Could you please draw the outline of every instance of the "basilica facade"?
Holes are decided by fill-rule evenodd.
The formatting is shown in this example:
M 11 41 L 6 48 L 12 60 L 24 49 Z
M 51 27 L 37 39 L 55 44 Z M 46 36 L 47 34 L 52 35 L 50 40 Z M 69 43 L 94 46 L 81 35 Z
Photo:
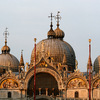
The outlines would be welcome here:
M 63 40 L 65 33 L 60 29 L 59 24 L 59 20 L 60 18 L 59 11 L 56 16 L 57 23 L 57 27 L 54 31 L 53 29 L 52 18 L 52 13 L 51 16 L 50 15 L 51 19 L 50 29 L 47 33 L 47 39 L 45 39 L 36 44 L 36 62 L 34 62 L 35 57 L 34 48 L 32 49 L 30 64 L 28 63 L 24 64 L 23 52 L 21 52 L 21 56 L 20 61 L 13 55 L 10 52 L 10 48 L 7 44 L 7 36 L 8 32 L 6 28 L 5 33 L 5 45 L 2 47 L 0 57 L 0 99 L 7 99 L 9 98 L 23 100 L 21 99 L 26 100 L 27 98 L 32 99 L 34 96 L 34 66 L 36 66 L 36 100 L 54 100 L 75 99 L 84 99 L 88 100 L 89 98 L 89 89 L 91 89 L 90 94 L 91 92 L 91 98 L 93 99 L 100 100 L 100 56 L 97 57 L 93 64 L 90 61 L 91 65 L 91 73 L 90 71 L 91 79 L 91 88 L 89 88 L 89 61 L 87 61 L 87 72 L 79 72 L 81 71 L 77 68 L 78 64 L 78 60 L 77 62 L 76 57 L 74 50 L 70 44 Z M 89 45 L 91 45 L 91 42 L 89 42 Z M 89 54 L 89 59 L 91 59 L 90 56 Z

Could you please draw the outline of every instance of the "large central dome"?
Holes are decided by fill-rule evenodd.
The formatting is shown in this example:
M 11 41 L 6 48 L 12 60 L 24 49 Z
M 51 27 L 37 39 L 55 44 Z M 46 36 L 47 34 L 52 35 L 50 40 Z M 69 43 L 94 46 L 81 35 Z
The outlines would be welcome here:
M 48 61 L 48 59 L 51 59 L 52 62 L 56 64 L 59 63 L 61 63 L 62 64 L 65 56 L 66 58 L 66 65 L 70 66 L 75 67 L 75 54 L 73 48 L 66 42 L 59 39 L 46 39 L 41 41 L 37 44 L 36 49 L 36 61 L 38 62 L 42 59 L 40 58 L 44 58 L 45 61 Z M 34 48 L 31 55 L 31 65 L 34 61 Z
M 70 44 L 66 43 L 68 42 L 63 41 L 64 36 L 64 32 L 59 28 L 59 21 L 57 21 L 57 30 L 56 28 L 54 32 L 53 29 L 52 21 L 51 19 L 51 23 L 50 27 L 51 27 L 48 33 L 47 32 L 48 38 L 41 41 L 36 45 L 36 63 L 39 63 L 40 62 L 42 58 L 48 63 L 53 63 L 53 65 L 58 65 L 58 64 L 62 65 L 66 65 L 68 66 L 68 70 L 70 71 L 74 71 L 75 67 L 75 54 L 73 49 Z M 31 65 L 33 65 L 34 61 L 34 48 L 31 55 Z M 56 18 L 60 19 L 58 17 Z M 58 16 L 60 15 L 56 15 Z M 51 17 L 52 19 L 52 16 Z

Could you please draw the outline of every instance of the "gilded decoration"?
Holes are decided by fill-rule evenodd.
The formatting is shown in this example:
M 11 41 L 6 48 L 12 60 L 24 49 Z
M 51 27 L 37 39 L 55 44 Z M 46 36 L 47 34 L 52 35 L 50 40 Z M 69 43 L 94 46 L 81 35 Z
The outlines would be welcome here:
M 1 83 L 0 88 L 12 88 L 10 89 L 14 88 L 18 88 L 18 84 L 15 80 L 11 79 L 7 79 L 5 80 Z
M 47 65 L 45 61 L 40 61 L 42 62 L 38 65 L 41 67 L 47 67 Z
M 100 88 L 100 79 L 96 81 L 93 85 L 94 88 Z
M 67 87 L 70 88 L 82 88 L 86 87 L 86 83 L 81 79 L 79 78 L 75 78 L 73 79 L 68 83 Z

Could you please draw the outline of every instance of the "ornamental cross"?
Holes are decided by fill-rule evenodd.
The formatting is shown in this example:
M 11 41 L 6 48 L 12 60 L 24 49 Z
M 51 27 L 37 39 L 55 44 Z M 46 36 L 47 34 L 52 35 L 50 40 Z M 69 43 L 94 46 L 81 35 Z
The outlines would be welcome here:
M 5 45 L 7 42 L 7 35 L 9 35 L 8 31 L 6 30 L 9 28 L 6 28 L 4 33 L 3 34 L 5 37 Z
M 21 54 L 23 54 L 23 50 L 21 50 Z
M 52 21 L 53 16 L 54 17 L 52 14 L 52 12 L 50 16 L 47 17 L 51 18 L 51 23 Z
M 55 17 L 56 21 L 57 19 L 57 24 L 59 24 L 59 19 L 60 21 L 61 17 L 59 14 L 61 12 L 58 11 L 56 16 Z

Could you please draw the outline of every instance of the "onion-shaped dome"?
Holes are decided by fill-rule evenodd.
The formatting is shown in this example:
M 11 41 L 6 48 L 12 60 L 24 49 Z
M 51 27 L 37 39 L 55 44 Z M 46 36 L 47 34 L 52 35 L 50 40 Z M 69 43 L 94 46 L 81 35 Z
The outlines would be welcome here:
M 3 54 L 4 53 L 9 53 L 10 52 L 10 48 L 6 45 L 4 46 L 3 46 L 1 50 Z
M 52 19 L 54 16 L 53 17 L 51 12 L 51 16 L 48 16 L 51 18 L 51 22 L 50 29 L 47 34 L 47 37 L 50 38 L 54 38 L 55 36 L 55 32 L 54 32 L 52 27 L 53 27 L 52 23 Z
M 55 18 L 56 18 L 57 22 L 57 28 L 54 30 L 55 34 L 55 38 L 57 38 L 63 40 L 63 39 L 65 35 L 63 31 L 59 28 L 59 21 L 61 18 L 62 17 L 58 14 L 60 13 L 58 10 L 58 12 Z
M 7 45 L 7 35 L 9 34 L 7 30 L 7 27 L 4 33 L 5 37 L 5 45 L 2 47 L 1 52 L 2 50 L 2 54 L 0 54 L 0 70 L 4 70 L 2 71 L 6 70 L 10 70 L 9 69 L 13 71 L 14 72 L 18 72 L 18 70 L 19 62 L 17 58 L 11 54 L 10 53 L 10 49 Z M 4 72 L 3 71 L 3 73 L 4 73 Z
M 94 63 L 94 67 L 93 65 L 94 68 L 94 71 L 97 73 L 99 73 L 100 69 L 100 55 L 95 59 Z
M 55 34 L 55 38 L 61 39 L 62 40 L 63 39 L 65 35 L 63 31 L 58 27 L 54 30 Z
M 51 61 L 55 64 L 56 64 L 60 63 L 63 64 L 63 60 L 65 62 L 64 60 L 66 56 L 66 65 L 70 66 L 70 68 L 71 66 L 73 71 L 75 67 L 75 54 L 73 48 L 69 45 L 71 44 L 66 43 L 68 42 L 62 41 L 59 39 L 46 39 L 41 41 L 37 44 L 36 49 L 36 62 L 39 62 L 41 59 L 43 57 L 45 61 L 51 60 L 48 62 L 50 63 Z M 34 51 L 33 49 L 31 56 L 31 64 L 33 64 L 34 60 Z
M 55 33 L 52 28 L 51 26 L 51 28 L 48 32 L 47 34 L 48 38 L 54 38 L 55 37 Z

